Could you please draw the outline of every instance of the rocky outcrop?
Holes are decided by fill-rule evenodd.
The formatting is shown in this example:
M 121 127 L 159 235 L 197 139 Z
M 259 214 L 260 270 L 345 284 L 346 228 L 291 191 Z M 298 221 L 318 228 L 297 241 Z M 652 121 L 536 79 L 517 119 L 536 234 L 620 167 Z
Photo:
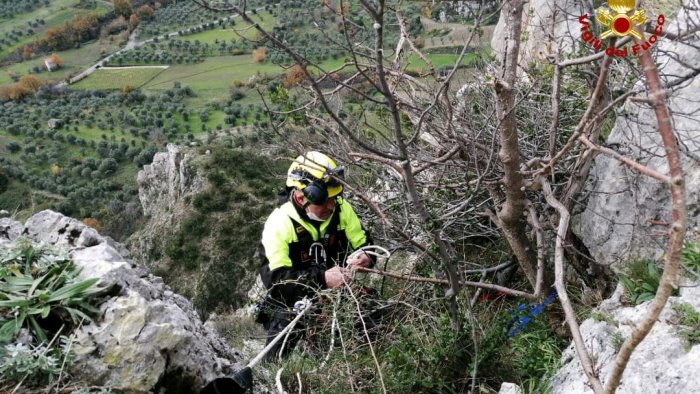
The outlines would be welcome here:
M 167 217 L 174 222 L 178 219 L 172 215 L 177 213 L 176 207 L 182 204 L 186 199 L 199 193 L 205 185 L 206 180 L 196 172 L 191 164 L 194 155 L 173 144 L 168 144 L 166 152 L 156 153 L 151 164 L 146 166 L 138 173 L 137 182 L 139 190 L 139 196 L 145 215 L 153 217 Z
M 588 191 L 583 195 L 590 195 L 585 211 L 574 221 L 573 231 L 577 233 L 599 264 L 617 264 L 626 260 L 640 258 L 659 258 L 665 249 L 667 226 L 671 221 L 669 189 L 662 183 L 633 171 L 607 156 L 600 155 L 596 158 L 589 180 Z M 700 121 L 697 115 L 700 111 L 700 76 L 675 87 L 669 97 L 670 107 L 674 114 L 673 122 L 680 145 L 687 192 L 688 212 L 688 233 L 692 235 L 700 230 Z M 607 144 L 639 162 L 661 173 L 669 173 L 664 150 L 657 131 L 656 120 L 653 110 L 646 104 L 627 102 L 608 139 Z M 696 47 L 660 39 L 657 63 L 664 81 L 670 83 L 692 71 L 687 65 L 700 65 L 700 53 Z M 694 11 L 693 16 L 681 11 L 674 24 L 669 23 L 671 32 L 678 31 L 678 27 L 691 28 L 698 25 L 700 12 Z M 700 38 L 695 34 L 694 45 L 700 44 Z
M 672 306 L 677 303 L 690 304 L 696 311 L 700 311 L 700 288 L 696 285 L 680 288 L 680 296 L 670 298 L 659 319 L 649 334 L 632 355 L 617 393 L 624 394 L 651 393 L 688 393 L 697 392 L 700 385 L 700 344 L 690 347 L 679 333 L 678 314 Z M 644 317 L 649 307 L 650 301 L 634 307 L 623 307 L 619 301 L 623 288 L 619 287 L 612 298 L 600 305 L 595 315 L 596 319 L 591 318 L 581 323 L 581 332 L 587 348 L 595 361 L 599 376 L 604 384 L 612 369 L 615 358 L 623 340 L 630 336 L 633 329 Z M 562 366 L 551 382 L 552 394 L 587 394 L 592 392 L 572 343 L 564 352 L 562 358 Z
M 230 307 L 237 308 L 243 306 L 247 291 L 254 282 L 260 260 L 256 253 L 265 218 L 276 207 L 277 199 L 271 181 L 286 171 L 287 164 L 259 152 L 239 150 L 213 145 L 203 148 L 181 148 L 170 145 L 167 152 L 156 155 L 153 163 L 139 172 L 139 194 L 145 215 L 143 228 L 129 238 L 127 245 L 136 258 L 147 263 L 149 268 L 177 292 L 191 300 L 200 316 Z
M 609 157 L 600 155 L 595 160 L 585 195 L 589 196 L 585 211 L 575 218 L 572 227 L 598 262 L 620 269 L 625 260 L 662 257 L 667 239 L 668 225 L 671 221 L 670 194 L 666 185 L 632 171 Z M 622 380 L 618 393 L 669 393 L 696 392 L 700 384 L 700 346 L 688 347 L 678 333 L 677 318 L 672 306 L 676 303 L 687 303 L 700 311 L 700 289 L 696 286 L 680 288 L 680 297 L 671 297 L 660 317 L 649 334 L 633 353 Z M 687 193 L 688 236 L 696 235 L 700 229 L 700 119 L 696 116 L 700 111 L 700 76 L 678 84 L 678 78 L 692 74 L 689 65 L 700 64 L 700 54 L 696 47 L 700 42 L 699 36 L 689 38 L 691 45 L 659 39 L 656 60 L 663 80 L 670 88 L 669 105 L 673 113 L 673 123 L 680 146 Z M 598 319 L 588 319 L 581 324 L 581 331 L 587 347 L 596 361 L 596 368 L 603 383 L 609 375 L 619 346 L 646 314 L 649 302 L 631 308 L 620 304 L 621 287 L 611 298 L 599 306 Z M 607 141 L 608 146 L 661 173 L 669 173 L 665 153 L 658 134 L 654 112 L 647 104 L 628 102 L 618 117 Z M 571 345 L 563 354 L 563 366 L 552 381 L 553 393 L 592 393 L 574 349 Z M 668 31 L 678 34 L 679 29 L 697 29 L 700 18 L 700 1 L 691 0 L 690 12 L 682 10 L 668 26 Z
M 137 176 L 137 181 L 140 202 L 146 219 L 142 228 L 130 237 L 126 244 L 137 259 L 148 262 L 149 268 L 156 270 L 168 270 L 167 264 L 161 259 L 167 243 L 178 230 L 183 219 L 193 212 L 189 201 L 206 187 L 206 178 L 198 173 L 193 163 L 197 156 L 193 151 L 168 143 L 166 152 L 155 153 L 152 163 L 144 166 Z
M 6 218 L 0 220 L 0 245 L 11 243 L 21 234 L 36 242 L 51 244 L 65 248 L 76 265 L 82 270 L 80 274 L 82 278 L 100 278 L 98 285 L 104 288 L 104 301 L 100 306 L 100 317 L 76 330 L 73 346 L 75 360 L 71 372 L 76 378 L 97 386 L 108 386 L 124 392 L 141 393 L 164 391 L 170 393 L 196 393 L 206 382 L 237 370 L 240 355 L 229 347 L 213 330 L 203 325 L 188 300 L 170 290 L 161 279 L 152 275 L 146 267 L 128 258 L 123 247 L 80 222 L 52 211 L 43 211 L 33 216 L 23 225 Z
M 520 53 L 520 64 L 527 65 L 533 61 L 540 61 L 554 55 L 557 45 L 563 53 L 572 52 L 577 46 L 580 39 L 580 26 L 577 18 L 587 12 L 583 8 L 583 2 L 572 0 L 557 1 L 549 0 L 532 0 L 525 3 L 522 20 L 523 20 Z M 502 13 L 494 32 L 491 44 L 493 52 L 499 57 L 503 56 L 506 42 L 504 38 L 507 21 L 507 16 Z M 554 42 L 555 36 L 558 42 Z

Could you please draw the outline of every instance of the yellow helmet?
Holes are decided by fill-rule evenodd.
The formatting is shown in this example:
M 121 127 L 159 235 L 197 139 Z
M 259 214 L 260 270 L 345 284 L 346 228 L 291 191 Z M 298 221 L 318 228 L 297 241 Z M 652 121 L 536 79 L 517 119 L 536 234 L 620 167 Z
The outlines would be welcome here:
M 338 166 L 331 158 L 324 154 L 316 151 L 312 151 L 296 158 L 292 163 L 288 170 L 286 184 L 287 187 L 295 188 L 303 191 L 306 198 L 314 204 L 323 204 L 327 199 L 339 195 L 343 190 L 342 186 L 332 175 L 342 178 L 344 175 L 344 168 Z

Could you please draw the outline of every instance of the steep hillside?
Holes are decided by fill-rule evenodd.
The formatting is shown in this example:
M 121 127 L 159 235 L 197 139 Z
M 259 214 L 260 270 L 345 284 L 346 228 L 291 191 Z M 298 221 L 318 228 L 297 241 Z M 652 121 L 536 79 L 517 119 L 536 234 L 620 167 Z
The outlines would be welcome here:
M 247 150 L 232 149 L 214 145 L 187 149 L 169 145 L 167 153 L 156 153 L 152 164 L 146 166 L 138 175 L 139 196 L 145 216 L 145 227 L 130 238 L 129 244 L 134 254 L 144 261 L 174 289 L 190 298 L 199 312 L 205 315 L 217 308 L 229 309 L 242 306 L 246 301 L 246 294 L 254 282 L 258 264 L 256 252 L 265 218 L 277 204 L 276 194 L 281 185 L 288 163 L 284 156 L 255 154 Z

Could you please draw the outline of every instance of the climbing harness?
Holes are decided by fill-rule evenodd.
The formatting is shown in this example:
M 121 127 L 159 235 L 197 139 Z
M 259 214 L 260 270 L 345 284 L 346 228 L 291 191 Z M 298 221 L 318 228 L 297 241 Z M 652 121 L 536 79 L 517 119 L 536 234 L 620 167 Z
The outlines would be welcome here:
M 512 337 L 522 330 L 531 320 L 546 309 L 546 307 L 557 299 L 557 294 L 556 289 L 552 288 L 549 294 L 542 303 L 536 304 L 532 303 L 528 304 L 521 304 L 514 310 L 509 311 L 511 318 L 506 325 L 506 330 L 508 330 L 507 337 Z

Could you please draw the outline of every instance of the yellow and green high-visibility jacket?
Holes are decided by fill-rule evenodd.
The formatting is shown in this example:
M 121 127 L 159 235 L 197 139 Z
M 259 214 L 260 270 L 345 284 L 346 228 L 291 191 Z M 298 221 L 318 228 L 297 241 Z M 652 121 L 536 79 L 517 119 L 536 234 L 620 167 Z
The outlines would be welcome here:
M 290 305 L 319 288 L 325 288 L 325 270 L 337 265 L 343 265 L 346 257 L 354 250 L 371 243 L 369 235 L 362 225 L 351 205 L 341 197 L 337 197 L 334 214 L 323 222 L 315 222 L 308 219 L 301 209 L 288 201 L 273 211 L 266 221 L 262 236 L 262 246 L 264 250 L 260 271 L 263 282 L 274 299 L 284 301 L 285 305 Z M 311 255 L 310 248 L 317 241 L 324 246 L 327 258 L 318 264 L 315 257 Z

